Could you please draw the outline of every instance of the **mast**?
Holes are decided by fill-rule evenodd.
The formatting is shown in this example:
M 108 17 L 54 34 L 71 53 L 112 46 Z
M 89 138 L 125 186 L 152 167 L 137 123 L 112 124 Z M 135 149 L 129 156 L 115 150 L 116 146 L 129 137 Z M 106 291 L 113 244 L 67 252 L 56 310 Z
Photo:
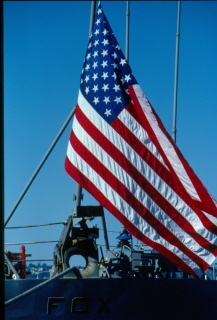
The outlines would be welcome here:
M 175 67 L 174 86 L 174 95 L 173 114 L 173 120 L 172 137 L 175 143 L 176 143 L 176 134 L 177 130 L 176 126 L 177 118 L 177 102 L 178 84 L 178 74 L 179 56 L 179 50 L 180 32 L 180 17 L 181 5 L 181 1 L 178 1 L 177 23 L 176 40 L 175 62 Z

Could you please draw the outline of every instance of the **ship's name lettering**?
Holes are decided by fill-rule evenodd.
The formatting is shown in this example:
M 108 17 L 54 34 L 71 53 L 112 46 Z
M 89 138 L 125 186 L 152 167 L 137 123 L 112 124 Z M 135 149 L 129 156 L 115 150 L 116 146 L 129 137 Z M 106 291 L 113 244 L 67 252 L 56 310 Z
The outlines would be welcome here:
M 88 313 L 89 307 L 89 299 L 85 297 L 73 297 L 71 301 L 70 308 L 70 312 L 73 313 L 79 314 Z M 66 299 L 63 297 L 48 297 L 47 304 L 47 314 L 50 315 L 54 313 L 54 309 L 61 308 L 61 304 L 66 302 Z M 97 313 L 105 312 L 110 313 L 110 310 L 108 305 L 112 298 L 111 297 L 107 299 L 102 298 L 98 298 L 99 305 L 97 305 Z

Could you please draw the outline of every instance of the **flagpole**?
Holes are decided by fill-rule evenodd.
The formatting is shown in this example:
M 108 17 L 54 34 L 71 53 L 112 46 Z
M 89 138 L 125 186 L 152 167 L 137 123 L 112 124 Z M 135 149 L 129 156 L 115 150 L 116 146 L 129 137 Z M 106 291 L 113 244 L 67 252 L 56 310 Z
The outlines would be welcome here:
M 173 114 L 173 120 L 172 137 L 175 143 L 176 143 L 176 137 L 177 129 L 176 125 L 177 119 L 177 103 L 178 85 L 178 74 L 179 56 L 179 50 L 180 32 L 180 19 L 181 5 L 181 1 L 178 1 L 177 23 L 176 39 L 176 43 L 175 62 L 175 67 L 174 86 L 174 95 Z
M 128 62 L 129 62 L 129 28 L 130 14 L 130 10 L 129 12 L 130 6 L 130 1 L 126 1 L 126 41 L 125 56 Z
M 76 190 L 75 198 L 76 204 L 75 202 L 75 207 L 74 211 L 76 212 L 77 211 L 76 207 L 81 205 L 81 201 L 83 198 L 82 191 L 82 187 L 78 184 L 77 183 Z M 94 19 L 96 8 L 96 1 L 94 1 L 96 0 L 92 1 L 91 6 L 90 21 L 89 30 L 89 37 L 93 28 Z
M 43 166 L 47 159 L 59 140 L 68 125 L 72 118 L 75 112 L 76 107 L 75 109 L 74 107 L 73 109 L 66 120 L 47 152 L 36 169 L 34 173 L 28 182 L 17 201 L 16 202 L 10 213 L 6 219 L 4 223 L 4 228 L 7 225 L 14 213 L 24 197 L 33 182 Z M 96 1 L 92 1 L 91 8 L 90 29 L 89 33 L 90 35 L 93 26 L 93 22 L 96 5 Z M 80 186 L 77 186 L 76 197 L 76 206 L 80 204 L 81 200 L 81 196 L 82 190 Z

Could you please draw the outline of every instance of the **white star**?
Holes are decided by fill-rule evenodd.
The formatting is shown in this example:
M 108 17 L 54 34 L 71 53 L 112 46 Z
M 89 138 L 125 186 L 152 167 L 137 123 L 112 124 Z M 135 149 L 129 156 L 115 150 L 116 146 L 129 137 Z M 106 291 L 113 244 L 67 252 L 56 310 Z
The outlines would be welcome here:
M 89 92 L 89 87 L 86 87 L 85 89 L 85 93 L 88 94 Z
M 94 51 L 93 57 L 96 58 L 94 57 L 98 56 L 98 51 Z
M 105 29 L 104 30 L 102 33 L 104 34 L 104 37 L 109 31 Z
M 80 81 L 81 85 L 83 82 L 83 78 L 81 78 L 81 83 Z
M 84 81 L 87 82 L 89 81 L 89 76 L 87 74 Z
M 107 65 L 108 61 L 103 61 L 103 63 L 101 64 L 103 67 L 103 68 L 107 66 L 109 65 Z
M 120 63 L 122 66 L 127 63 L 126 60 L 127 59 L 121 59 Z
M 96 20 L 98 21 L 94 22 L 98 25 L 99 24 L 101 19 L 100 18 Z
M 108 104 L 110 102 L 109 97 L 104 97 L 103 103 L 104 102 L 105 102 L 107 106 L 107 102 Z
M 102 90 L 103 89 L 105 93 L 107 89 L 108 90 L 109 90 L 108 86 L 110 85 L 108 84 L 103 84 Z
M 108 45 L 108 40 L 106 39 L 104 39 L 101 43 L 105 46 L 107 43 Z
M 102 10 L 100 9 L 98 9 L 97 14 L 103 13 L 102 12 Z
M 119 89 L 120 91 L 120 86 L 115 84 L 113 89 L 114 89 L 116 93 Z
M 98 68 L 98 60 L 96 63 L 95 61 L 92 67 L 95 69 L 97 66 Z
M 101 77 L 105 78 L 103 79 L 106 80 L 104 79 L 108 77 L 108 72 L 103 72 L 103 75 Z
M 110 54 L 114 57 L 114 60 L 117 56 L 116 52 L 112 53 L 114 54 Z
M 95 105 L 98 103 L 99 103 L 99 98 L 98 97 L 94 97 L 93 103 L 94 101 Z
M 117 95 L 115 100 L 114 100 L 117 104 L 120 103 L 121 103 L 121 97 L 117 97 Z
M 121 79 L 122 84 L 124 84 L 125 80 L 123 76 Z
M 86 58 L 88 60 L 91 56 L 91 54 L 89 52 Z
M 104 55 L 102 56 L 105 57 L 103 56 L 108 55 L 108 50 L 103 50 L 104 51 L 100 54 Z
M 97 30 L 93 33 L 96 35 L 99 34 L 99 29 L 95 29 Z
M 126 94 L 130 95 L 129 94 L 129 93 L 128 89 L 125 89 Z
M 94 81 L 98 78 L 98 73 L 94 73 L 93 77 L 91 77 L 95 80 Z
M 114 62 L 115 63 L 111 64 L 114 68 L 114 69 L 117 68 L 118 65 Z
M 114 71 L 114 74 L 112 76 L 115 80 L 117 77 L 116 73 Z
M 119 50 L 120 50 L 119 44 L 118 46 L 117 44 L 115 48 Z
M 94 85 L 93 89 L 92 89 L 95 93 L 98 89 L 99 91 L 98 86 L 99 85 Z
M 104 114 L 108 117 L 110 114 L 111 116 L 111 108 L 109 111 L 107 108 Z
M 129 75 L 125 75 L 125 81 L 127 82 L 131 80 L 130 75 L 129 73 Z
M 95 46 L 99 44 L 99 40 L 94 40 L 96 41 L 92 44 Z
M 88 63 L 85 68 L 85 70 L 86 70 L 90 69 L 90 65 Z
M 88 48 L 91 48 L 92 47 L 92 43 L 90 42 L 88 46 Z

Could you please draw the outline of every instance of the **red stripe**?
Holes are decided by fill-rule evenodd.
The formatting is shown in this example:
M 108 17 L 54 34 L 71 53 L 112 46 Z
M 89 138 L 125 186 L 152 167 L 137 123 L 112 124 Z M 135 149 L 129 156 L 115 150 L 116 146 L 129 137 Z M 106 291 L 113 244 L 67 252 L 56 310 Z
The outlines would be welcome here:
M 175 172 L 172 166 L 167 158 L 164 153 L 153 130 L 148 121 L 142 109 L 132 86 L 131 88 L 130 86 L 129 90 L 134 102 L 133 108 L 130 106 L 127 107 L 128 112 L 133 116 L 148 133 L 150 138 L 155 145 L 162 157 L 166 164 L 173 173 L 173 177 L 174 181 L 177 186 L 176 190 L 178 194 L 179 194 L 181 198 L 185 199 L 185 202 L 188 203 L 189 207 L 191 207 L 193 211 L 197 212 L 198 215 L 201 221 L 206 228 L 211 232 L 217 235 L 217 229 L 216 225 L 211 222 L 203 213 L 197 205 L 198 201 L 194 201 L 180 182 L 180 181 Z M 178 155 L 180 155 L 180 152 L 176 146 L 175 148 L 176 150 Z M 170 142 L 173 144 L 171 141 Z
M 122 122 L 122 121 L 117 118 L 111 125 L 115 131 L 121 135 L 122 137 L 131 147 L 156 173 L 172 190 L 181 197 L 183 198 L 183 193 L 181 192 L 182 188 L 185 193 L 187 192 L 184 191 L 184 187 L 177 186 L 177 184 L 175 184 L 173 179 L 171 179 L 171 173 L 146 147 Z M 130 111 L 130 106 L 127 106 L 127 110 Z
M 132 224 L 105 196 L 95 185 L 72 164 L 68 158 L 66 158 L 65 163 L 65 167 L 66 171 L 70 174 L 75 181 L 80 184 L 82 188 L 86 189 L 87 191 L 91 190 L 91 194 L 99 201 L 99 203 L 115 216 L 128 230 L 129 232 L 139 240 L 148 245 L 165 256 L 167 258 L 177 265 L 179 269 L 187 273 L 192 274 L 197 277 L 197 275 L 194 270 L 193 270 L 186 264 L 177 256 L 162 245 L 157 243 L 153 241 L 147 237 Z
M 156 204 L 172 219 L 179 225 L 181 229 L 185 230 L 200 246 L 204 247 L 208 251 L 217 253 L 217 246 L 212 244 L 195 231 L 191 224 L 152 186 L 149 182 L 131 163 L 101 132 L 91 122 L 82 112 L 79 106 L 76 111 L 76 117 L 80 125 L 85 124 L 85 129 L 88 134 L 100 145 L 103 150 L 109 154 L 111 158 L 113 158 L 115 162 L 119 163 L 124 170 L 134 179 L 136 176 L 136 183 L 147 193 L 149 197 L 153 199 Z M 131 199 L 131 192 L 128 197 Z M 133 134 L 129 132 L 129 136 Z M 73 146 L 73 142 L 71 139 L 71 143 Z M 93 168 L 95 168 L 94 163 L 93 164 Z M 139 213 L 140 211 L 135 210 Z
M 124 185 L 91 153 L 76 137 L 74 134 L 70 140 L 72 145 L 75 150 L 81 157 L 86 162 L 107 182 L 111 187 L 114 190 L 128 203 L 130 202 L 130 206 L 149 224 L 155 229 L 158 234 L 159 234 L 165 239 L 172 244 L 176 246 L 194 261 L 203 269 L 209 267 L 209 265 L 201 259 L 184 245 L 175 235 L 171 232 L 157 219 L 153 216 L 149 210 L 142 205 Z M 85 120 L 85 127 L 87 123 Z
M 201 200 L 202 201 L 198 201 L 194 199 L 193 200 L 198 207 L 203 211 L 208 212 L 215 217 L 217 217 L 217 209 L 216 205 L 205 187 L 197 176 L 176 145 L 171 137 L 166 130 L 162 122 L 156 113 L 154 109 L 151 104 L 150 104 L 152 111 L 156 118 L 159 126 L 173 146 L 183 166 L 196 190 Z
M 164 127 L 162 122 L 156 113 L 154 109 L 150 104 L 151 109 L 157 121 L 159 126 L 165 135 L 173 146 L 178 156 L 190 178 L 199 196 L 202 200 L 202 202 L 200 202 L 194 199 L 192 199 L 200 208 L 200 209 L 210 213 L 217 217 L 217 210 L 216 206 L 210 196 L 208 192 L 194 172 L 178 148 L 174 143 L 174 142 Z M 133 97 L 139 106 L 140 108 L 140 105 L 133 87 L 129 88 L 130 93 Z M 138 121 L 139 121 L 143 122 L 139 116 Z M 168 166 L 169 166 L 173 169 L 169 161 Z M 162 150 L 160 145 L 157 146 Z M 152 129 L 150 125 L 150 129 L 152 132 Z M 165 156 L 165 162 L 167 158 Z M 163 157 L 164 153 L 164 151 L 162 155 Z M 143 116 L 144 114 L 142 110 Z M 142 123 L 140 124 L 143 125 Z M 155 138 L 155 133 L 154 136 Z

